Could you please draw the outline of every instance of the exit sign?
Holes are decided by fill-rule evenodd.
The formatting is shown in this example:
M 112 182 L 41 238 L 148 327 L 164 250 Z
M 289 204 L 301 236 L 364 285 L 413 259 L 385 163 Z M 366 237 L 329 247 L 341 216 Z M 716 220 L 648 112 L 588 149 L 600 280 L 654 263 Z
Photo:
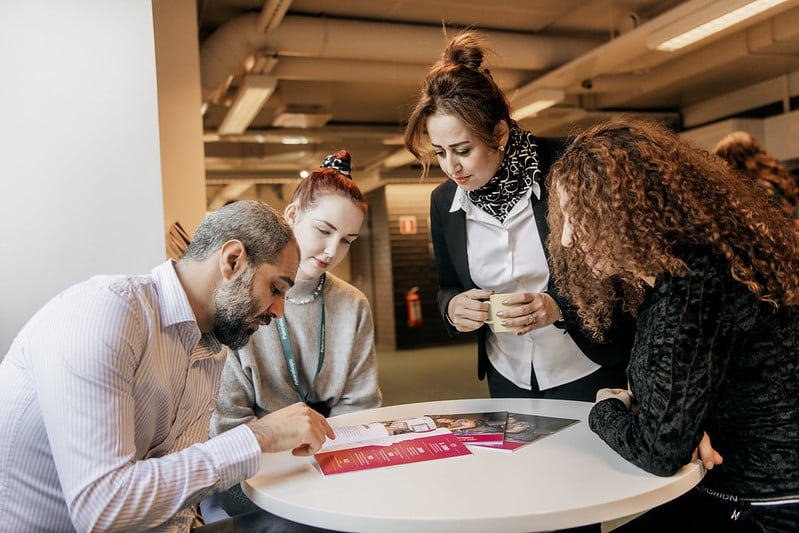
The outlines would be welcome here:
M 417 220 L 415 216 L 399 216 L 399 226 L 400 234 L 417 234 Z

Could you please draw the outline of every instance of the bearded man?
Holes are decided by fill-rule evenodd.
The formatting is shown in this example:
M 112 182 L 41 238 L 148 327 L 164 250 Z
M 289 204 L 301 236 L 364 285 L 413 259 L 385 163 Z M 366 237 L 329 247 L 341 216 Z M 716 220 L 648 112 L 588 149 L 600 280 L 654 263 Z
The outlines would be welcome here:
M 7 531 L 145 531 L 189 531 L 195 517 L 196 504 L 213 492 L 223 490 L 257 473 L 263 453 L 291 450 L 297 455 L 312 455 L 333 432 L 323 417 L 301 402 L 208 440 L 209 419 L 215 404 L 227 346 L 235 350 L 245 345 L 251 333 L 283 314 L 285 292 L 293 285 L 300 254 L 290 227 L 276 210 L 257 201 L 242 201 L 221 208 L 204 218 L 181 260 L 158 265 L 148 276 L 97 276 L 66 289 L 38 311 L 21 330 L 0 365 L 0 521 Z

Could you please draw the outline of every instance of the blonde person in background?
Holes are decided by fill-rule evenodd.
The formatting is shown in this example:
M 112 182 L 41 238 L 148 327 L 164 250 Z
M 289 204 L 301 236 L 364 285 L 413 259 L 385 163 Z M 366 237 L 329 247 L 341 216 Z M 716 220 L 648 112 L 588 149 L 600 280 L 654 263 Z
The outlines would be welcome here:
M 365 198 L 350 176 L 351 155 L 342 150 L 325 159 L 322 167 L 300 182 L 283 214 L 296 235 L 301 254 L 295 285 L 286 294 L 285 314 L 274 326 L 260 329 L 245 346 L 230 353 L 224 370 L 218 402 L 211 423 L 211 434 L 216 435 L 250 422 L 298 401 L 304 402 L 326 416 L 381 406 L 382 397 L 378 387 L 373 325 L 369 304 L 362 292 L 329 272 L 343 260 L 361 230 L 367 207 Z M 231 515 L 257 509 L 236 486 L 220 496 L 221 506 Z M 305 528 L 292 524 L 283 524 L 284 528 Z
M 792 220 L 793 227 L 799 231 L 799 188 L 787 168 L 783 165 L 760 144 L 755 137 L 745 131 L 737 131 L 724 136 L 713 149 L 713 153 L 720 157 L 736 172 L 745 178 L 750 180 L 763 189 L 775 204 L 783 210 Z
M 545 243 L 549 230 L 546 220 L 548 192 L 544 181 L 550 166 L 564 148 L 563 141 L 536 137 L 513 121 L 506 97 L 482 64 L 486 49 L 475 31 L 463 31 L 451 39 L 441 58 L 428 72 L 405 132 L 405 146 L 428 170 L 430 149 L 448 180 L 433 191 L 430 206 L 432 239 L 439 280 L 438 304 L 450 335 L 478 331 L 478 377 L 487 377 L 491 397 L 536 397 L 592 401 L 600 387 L 626 387 L 625 370 L 632 342 L 631 329 L 624 328 L 625 315 L 618 313 L 617 338 L 600 345 L 585 336 L 572 304 L 560 296 L 551 280 Z M 513 293 L 506 302 L 519 305 L 500 318 L 503 326 L 520 328 L 514 332 L 493 332 L 484 322 L 488 317 L 488 297 L 494 293 Z

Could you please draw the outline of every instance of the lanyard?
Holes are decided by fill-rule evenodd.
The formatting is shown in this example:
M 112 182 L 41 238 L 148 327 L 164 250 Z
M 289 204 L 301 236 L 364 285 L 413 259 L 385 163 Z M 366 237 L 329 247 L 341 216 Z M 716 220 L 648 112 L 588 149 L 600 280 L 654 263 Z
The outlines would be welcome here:
M 325 349 L 325 316 L 324 295 L 320 292 L 319 297 L 321 304 L 321 316 L 319 332 L 319 345 L 318 364 L 310 390 L 307 394 L 303 392 L 295 359 L 288 333 L 287 325 L 284 317 L 277 319 L 276 322 L 284 356 L 293 385 L 299 396 L 302 401 L 307 403 L 309 397 L 313 389 L 313 385 L 323 366 Z

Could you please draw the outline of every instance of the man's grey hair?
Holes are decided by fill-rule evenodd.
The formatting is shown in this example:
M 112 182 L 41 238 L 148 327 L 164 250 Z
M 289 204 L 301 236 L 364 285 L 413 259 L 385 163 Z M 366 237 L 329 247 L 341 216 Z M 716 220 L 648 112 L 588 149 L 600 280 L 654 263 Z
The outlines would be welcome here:
M 181 260 L 200 261 L 221 249 L 226 242 L 233 240 L 240 240 L 245 248 L 250 262 L 255 266 L 265 263 L 275 263 L 276 257 L 294 237 L 292 230 L 282 215 L 265 203 L 253 200 L 244 200 L 230 203 L 207 215 L 197 229 Z

